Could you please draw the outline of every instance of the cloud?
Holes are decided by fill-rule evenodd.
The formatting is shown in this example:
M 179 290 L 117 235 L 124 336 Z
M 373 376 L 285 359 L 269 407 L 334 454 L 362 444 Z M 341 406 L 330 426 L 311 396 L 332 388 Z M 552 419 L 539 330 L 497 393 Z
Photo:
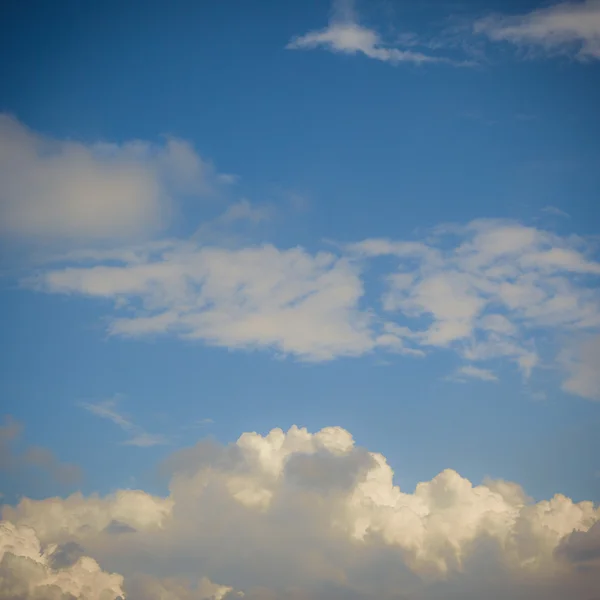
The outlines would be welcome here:
M 223 182 L 225 177 L 216 173 L 213 166 L 199 157 L 189 143 L 176 138 L 168 138 L 162 145 L 143 141 L 133 141 L 117 144 L 100 142 L 92 143 L 53 139 L 31 131 L 11 116 L 0 113 L 0 235 L 37 240 L 64 239 L 82 241 L 94 241 L 144 235 L 163 229 L 176 213 L 176 199 L 181 196 L 206 194 Z
M 543 212 L 550 215 L 567 218 L 570 218 L 570 215 L 564 211 L 554 206 L 549 205 L 542 208 L 542 212 Z
M 111 399 L 95 403 L 85 402 L 81 402 L 80 406 L 96 416 L 109 420 L 131 436 L 123 444 L 132 446 L 145 447 L 167 444 L 168 442 L 167 438 L 161 434 L 151 434 L 132 422 L 117 411 L 117 399 Z
M 594 332 L 600 328 L 600 297 L 596 285 L 600 264 L 591 258 L 592 251 L 583 239 L 563 238 L 549 232 L 510 221 L 494 220 L 476 220 L 464 226 L 438 227 L 426 243 L 372 239 L 348 246 L 348 252 L 369 259 L 387 255 L 395 257 L 398 265 L 396 271 L 385 276 L 387 287 L 382 299 L 383 308 L 392 320 L 395 313 L 405 321 L 430 319 L 428 328 L 409 330 L 408 337 L 425 347 L 452 348 L 470 362 L 505 358 L 513 361 L 527 378 L 540 361 L 536 346 L 536 338 L 539 333 L 573 335 L 577 332 Z
M 107 573 L 101 570 L 97 562 L 90 557 L 81 556 L 71 565 L 58 569 L 53 567 L 53 552 L 57 549 L 55 544 L 44 549 L 32 528 L 17 526 L 3 520 L 0 524 L 0 600 L 114 600 L 124 596 L 122 585 L 123 579 L 120 575 Z
M 377 32 L 359 24 L 358 17 L 350 0 L 336 0 L 333 5 L 332 17 L 327 28 L 308 32 L 304 35 L 293 38 L 285 48 L 293 50 L 304 50 L 322 47 L 332 52 L 354 55 L 361 54 L 373 59 L 394 64 L 405 62 L 416 64 L 439 62 L 451 62 L 447 58 L 432 56 L 410 50 L 403 50 L 385 45 Z
M 234 348 L 271 348 L 281 353 L 295 355 L 306 360 L 326 360 L 339 356 L 364 354 L 375 346 L 369 330 L 370 315 L 357 309 L 363 292 L 362 284 L 356 271 L 348 261 L 328 253 L 310 254 L 299 248 L 280 250 L 270 245 L 236 250 L 200 246 L 195 243 L 169 242 L 155 250 L 153 245 L 123 253 L 118 266 L 68 267 L 44 273 L 34 284 L 47 291 L 57 293 L 75 293 L 116 300 L 126 315 L 111 321 L 110 334 L 130 337 L 170 332 L 186 339 L 202 340 L 213 345 Z M 111 261 L 117 257 L 111 252 Z
M 34 547 L 51 548 L 63 558 L 54 565 L 70 569 L 81 556 L 91 557 L 106 571 L 118 571 L 124 578 L 122 585 L 129 600 L 160 598 L 187 600 L 214 597 L 278 598 L 311 599 L 347 598 L 423 600 L 444 598 L 470 600 L 504 598 L 556 600 L 568 596 L 578 600 L 588 600 L 599 582 L 599 571 L 579 569 L 581 563 L 594 559 L 600 510 L 590 502 L 576 503 L 561 494 L 535 504 L 517 484 L 499 480 L 476 485 L 449 469 L 405 492 L 393 484 L 394 474 L 383 455 L 356 446 L 350 432 L 333 426 L 314 433 L 294 426 L 286 432 L 275 428 L 266 435 L 246 433 L 228 447 L 204 442 L 174 454 L 165 467 L 170 474 L 169 497 L 161 498 L 138 491 L 123 490 L 104 498 L 76 494 L 66 499 L 24 500 L 14 507 L 4 507 L 2 517 L 12 531 L 35 531 Z M 115 520 L 126 533 L 107 531 Z
M 33 468 L 48 474 L 55 481 L 64 485 L 68 485 L 78 482 L 82 477 L 82 470 L 76 465 L 62 462 L 48 449 L 40 446 L 30 445 L 22 453 L 15 453 L 11 445 L 19 439 L 23 428 L 20 423 L 7 416 L 4 425 L 0 425 L 0 470 L 15 472 Z
M 458 381 L 464 381 L 464 378 L 478 379 L 482 381 L 493 382 L 498 382 L 498 377 L 493 372 L 488 369 L 481 368 L 470 365 L 466 365 L 459 368 L 456 373 L 454 378 Z
M 308 361 L 324 361 L 343 356 L 358 356 L 377 351 L 420 357 L 437 350 L 455 351 L 468 366 L 461 376 L 483 376 L 488 361 L 510 360 L 526 379 L 539 365 L 555 363 L 572 370 L 576 360 L 560 353 L 580 335 L 596 335 L 600 329 L 600 295 L 597 284 L 600 268 L 592 243 L 576 236 L 564 236 L 509 220 L 485 219 L 434 228 L 419 240 L 369 239 L 339 247 L 337 252 L 310 253 L 303 248 L 279 249 L 271 245 L 231 249 L 192 241 L 165 240 L 107 251 L 78 251 L 59 258 L 22 282 L 27 286 L 49 293 L 76 294 L 113 301 L 116 311 L 108 327 L 111 335 L 133 337 L 167 334 L 233 349 L 266 349 Z M 385 289 L 378 302 L 364 271 L 377 268 L 377 258 L 390 256 L 396 264 L 379 273 Z M 569 391 L 577 390 L 589 398 L 595 385 L 592 379 L 586 388 L 568 383 Z M 594 373 L 594 363 L 585 367 L 587 373 Z M 544 337 L 542 356 L 537 342 Z
M 586 566 L 600 568 L 600 522 L 596 522 L 593 526 L 586 531 L 575 531 L 562 539 L 556 550 L 555 554 L 559 557 L 567 560 L 571 563 L 580 566 Z
M 595 335 L 574 346 L 565 349 L 559 356 L 559 362 L 569 375 L 562 385 L 562 390 L 586 398 L 594 400 L 600 400 L 600 335 Z
M 475 32 L 487 35 L 493 41 L 505 41 L 552 55 L 563 54 L 571 55 L 580 60 L 595 60 L 600 58 L 600 0 L 585 0 L 580 2 L 563 2 L 535 10 L 529 13 L 515 16 L 494 15 L 478 20 L 474 26 Z

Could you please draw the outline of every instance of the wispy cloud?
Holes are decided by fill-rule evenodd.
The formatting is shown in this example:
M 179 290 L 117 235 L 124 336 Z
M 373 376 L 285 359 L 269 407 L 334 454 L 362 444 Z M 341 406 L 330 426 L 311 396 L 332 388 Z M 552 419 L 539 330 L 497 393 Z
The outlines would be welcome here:
M 525 14 L 515 15 L 491 15 L 475 22 L 474 29 L 475 33 L 484 34 L 494 41 L 504 41 L 548 55 L 569 55 L 581 60 L 600 60 L 600 0 L 585 0 L 581 2 L 564 2 L 541 8 Z
M 117 410 L 117 399 L 109 399 L 97 403 L 85 402 L 80 402 L 78 405 L 96 416 L 110 421 L 131 436 L 122 444 L 140 447 L 148 447 L 167 444 L 169 440 L 162 434 L 150 434 L 127 418 Z
M 498 378 L 491 370 L 470 365 L 466 365 L 459 368 L 455 374 L 450 379 L 454 381 L 463 382 L 467 379 L 476 379 L 487 382 L 499 382 Z
M 334 1 L 332 13 L 328 26 L 323 29 L 311 31 L 303 35 L 294 37 L 285 48 L 293 50 L 305 50 L 323 48 L 332 52 L 352 55 L 357 54 L 362 54 L 372 59 L 392 64 L 407 63 L 417 64 L 446 62 L 453 63 L 450 59 L 392 46 L 385 43 L 377 32 L 360 24 L 358 15 L 351 0 L 339 0 Z M 407 47 L 414 46 L 414 40 L 411 36 L 406 41 Z
M 419 240 L 370 239 L 338 248 L 338 253 L 312 253 L 300 248 L 282 250 L 269 245 L 232 250 L 185 241 L 173 241 L 71 257 L 67 264 L 46 267 L 27 283 L 50 293 L 76 293 L 115 300 L 117 313 L 110 325 L 109 334 L 124 336 L 168 334 L 229 348 L 266 349 L 312 361 L 330 360 L 342 356 L 359 356 L 376 350 L 418 357 L 440 349 L 458 353 L 467 363 L 486 370 L 488 361 L 503 359 L 512 362 L 526 378 L 542 363 L 555 358 L 549 354 L 567 338 L 600 331 L 600 294 L 597 286 L 600 266 L 589 243 L 575 236 L 562 237 L 548 231 L 509 220 L 476 220 L 464 225 L 441 225 Z M 382 276 L 385 286 L 380 304 L 373 302 L 364 272 L 380 256 L 392 257 L 397 265 Z M 103 415 L 123 427 L 122 418 L 112 405 L 102 407 Z M 550 336 L 543 356 L 538 355 L 537 336 Z M 568 391 L 584 389 L 568 385 Z
M 570 215 L 564 211 L 554 206 L 549 205 L 542 208 L 542 212 L 546 214 L 565 218 L 570 218 Z

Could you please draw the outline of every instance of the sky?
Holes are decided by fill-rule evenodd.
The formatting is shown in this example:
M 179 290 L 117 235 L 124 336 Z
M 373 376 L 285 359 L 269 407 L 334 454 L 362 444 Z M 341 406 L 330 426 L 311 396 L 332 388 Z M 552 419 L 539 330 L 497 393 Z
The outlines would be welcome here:
M 6 0 L 0 9 L 0 509 L 0 600 L 440 600 L 600 598 L 600 58 L 600 0 L 539 1 L 261 0 L 50 2 Z

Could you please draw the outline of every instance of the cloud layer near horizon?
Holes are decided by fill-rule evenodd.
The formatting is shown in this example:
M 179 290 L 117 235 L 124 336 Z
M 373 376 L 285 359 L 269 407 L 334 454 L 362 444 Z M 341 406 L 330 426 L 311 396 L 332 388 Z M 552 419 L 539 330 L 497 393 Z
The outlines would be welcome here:
M 402 598 L 408 600 L 459 598 L 477 600 L 485 589 L 487 598 L 559 599 L 566 588 L 574 600 L 588 600 L 598 580 L 600 510 L 590 502 L 575 503 L 562 495 L 534 504 L 517 484 L 493 480 L 475 486 L 450 468 L 406 493 L 393 484 L 393 472 L 382 455 L 355 446 L 351 434 L 336 426 L 312 434 L 293 426 L 287 433 L 277 429 L 264 436 L 248 432 L 228 447 L 204 441 L 173 454 L 162 467 L 170 477 L 170 495 L 164 499 L 128 489 L 103 498 L 76 494 L 65 499 L 23 500 L 15 507 L 4 507 L 0 543 L 0 569 L 11 572 L 0 588 L 0 598 L 14 598 L 7 589 L 23 590 L 18 598 L 69 598 L 67 592 L 86 600 L 112 600 L 120 595 L 132 600 L 167 598 L 174 600 L 233 597 L 240 591 L 250 598 Z M 43 595 L 43 585 L 55 585 L 55 596 Z

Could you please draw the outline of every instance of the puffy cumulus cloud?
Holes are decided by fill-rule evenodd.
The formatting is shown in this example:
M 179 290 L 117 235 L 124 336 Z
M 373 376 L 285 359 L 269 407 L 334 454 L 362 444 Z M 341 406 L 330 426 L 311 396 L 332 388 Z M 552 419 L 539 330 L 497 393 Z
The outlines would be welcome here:
M 359 24 L 352 0 L 336 0 L 333 5 L 332 17 L 327 28 L 308 32 L 304 35 L 293 38 L 287 45 L 287 49 L 298 50 L 314 49 L 322 47 L 334 53 L 355 54 L 363 54 L 369 58 L 393 64 L 404 62 L 419 64 L 437 62 L 451 62 L 445 58 L 428 55 L 410 50 L 403 50 L 385 45 L 376 31 Z
M 580 1 L 563 2 L 540 8 L 529 13 L 514 16 L 494 15 L 478 20 L 474 26 L 475 32 L 486 34 L 492 41 L 504 41 L 553 54 L 564 54 L 573 55 L 579 60 L 600 59 L 600 0 L 584 0 Z
M 34 530 L 25 526 L 17 526 L 3 520 L 0 524 L 0 598 L 7 600 L 115 600 L 122 598 L 124 594 L 122 587 L 123 579 L 121 575 L 103 572 L 95 560 L 86 556 L 80 556 L 66 568 L 54 568 L 52 564 L 52 556 L 58 547 L 52 546 L 43 549 Z
M 566 537 L 562 539 L 556 550 L 556 555 L 581 568 L 596 568 L 600 569 L 600 522 L 596 522 L 588 531 L 574 531 Z
M 145 234 L 162 228 L 175 213 L 174 196 L 203 194 L 228 177 L 216 174 L 213 167 L 198 156 L 189 143 L 170 137 L 163 145 L 137 140 L 120 144 L 102 143 L 85 144 L 81 142 L 52 139 L 33 132 L 11 116 L 0 114 L 0 233 L 12 237 L 42 239 L 64 238 L 85 241 Z
M 597 288 L 600 263 L 589 258 L 591 251 L 583 240 L 575 237 L 566 238 L 518 223 L 499 220 L 476 220 L 464 226 L 438 227 L 425 243 L 372 239 L 348 246 L 350 252 L 362 257 L 395 256 L 398 264 L 397 271 L 386 276 L 387 289 L 383 297 L 383 307 L 390 315 L 401 314 L 404 320 L 430 318 L 428 329 L 391 328 L 397 336 L 427 347 L 455 348 L 468 361 L 485 361 L 508 357 L 527 377 L 540 360 L 536 348 L 536 335 L 563 332 L 594 332 L 600 328 L 600 295 Z M 591 364 L 588 352 L 568 363 L 573 372 L 578 373 L 577 384 L 566 384 L 567 391 L 589 396 L 594 383 L 590 378 Z M 493 374 L 475 370 L 480 367 L 467 366 L 462 368 L 460 375 L 494 380 Z
M 94 496 L 85 497 L 80 493 L 73 494 L 65 499 L 59 498 L 49 498 L 39 501 L 23 498 L 16 508 L 6 506 L 3 510 L 3 517 L 34 529 L 39 539 L 44 543 L 57 542 L 64 543 L 102 534 L 109 536 L 120 533 L 160 529 L 170 517 L 172 509 L 172 500 L 155 497 L 138 490 L 121 490 L 105 498 Z
M 343 598 L 424 600 L 428 599 L 533 598 L 589 600 L 600 581 L 600 572 L 595 567 L 600 510 L 590 502 L 575 502 L 560 494 L 547 501 L 533 502 L 516 483 L 489 480 L 477 486 L 450 469 L 406 492 L 394 484 L 394 473 L 382 455 L 356 446 L 350 433 L 336 426 L 313 433 L 294 426 L 287 433 L 275 428 L 265 436 L 248 432 L 227 447 L 202 441 L 197 446 L 176 452 L 164 465 L 171 478 L 168 499 L 155 498 L 140 492 L 123 492 L 103 499 L 74 496 L 65 500 L 24 500 L 14 507 L 5 507 L 3 515 L 14 531 L 35 531 L 37 538 L 54 552 L 61 547 L 63 569 L 72 569 L 82 555 L 94 557 L 103 568 L 123 574 L 125 598 L 184 600 L 211 598 L 291 599 Z M 136 530 L 115 535 L 106 531 L 113 518 Z
M 173 242 L 127 251 L 118 260 L 115 253 L 108 253 L 114 265 L 99 264 L 92 266 L 71 266 L 45 271 L 33 284 L 46 291 L 58 293 L 76 293 L 115 300 L 126 314 L 112 321 L 110 332 L 115 335 L 136 336 L 169 332 L 187 339 L 198 339 L 214 345 L 236 348 L 265 347 L 311 360 L 325 360 L 342 355 L 360 355 L 375 346 L 369 328 L 370 315 L 357 309 L 363 292 L 362 283 L 356 271 L 348 261 L 328 253 L 312 255 L 301 249 L 280 250 L 270 245 L 236 250 L 200 246 L 190 242 Z

